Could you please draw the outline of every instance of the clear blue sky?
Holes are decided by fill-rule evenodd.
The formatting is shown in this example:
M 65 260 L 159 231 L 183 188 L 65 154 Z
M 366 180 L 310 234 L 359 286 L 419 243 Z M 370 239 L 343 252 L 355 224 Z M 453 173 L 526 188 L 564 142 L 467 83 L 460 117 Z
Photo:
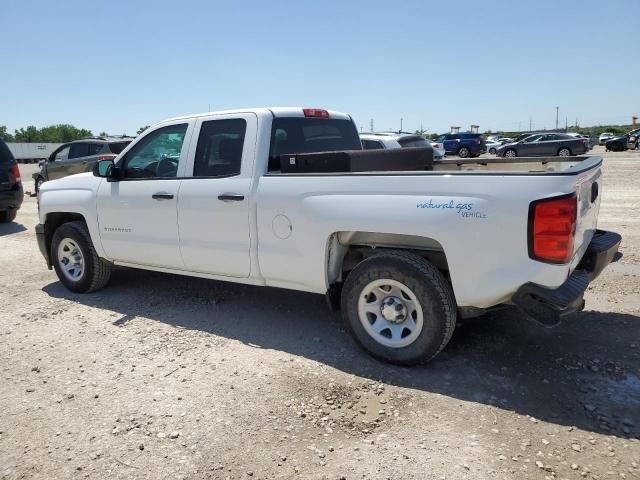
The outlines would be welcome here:
M 640 4 L 638 0 L 586 1 L 395 1 L 300 0 L 234 1 L 177 0 L 131 1 L 4 0 L 0 12 L 0 123 L 10 129 L 66 122 L 98 132 L 134 133 L 137 128 L 172 116 L 207 111 L 209 103 L 215 110 L 254 106 L 298 106 L 325 107 L 350 113 L 366 131 L 373 117 L 376 130 L 397 129 L 402 116 L 406 130 L 446 131 L 450 125 L 480 124 L 482 130 L 527 128 L 531 115 L 535 128 L 555 127 L 555 105 L 560 107 L 561 124 L 579 119 L 581 125 L 630 122 L 631 114 L 640 114 L 640 52 L 637 47 L 640 30 Z

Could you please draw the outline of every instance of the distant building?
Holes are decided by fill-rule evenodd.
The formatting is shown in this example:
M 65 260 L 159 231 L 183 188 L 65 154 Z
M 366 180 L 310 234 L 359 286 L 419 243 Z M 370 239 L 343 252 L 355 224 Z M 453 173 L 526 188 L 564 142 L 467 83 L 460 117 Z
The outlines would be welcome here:
M 60 143 L 7 143 L 7 145 L 14 156 L 19 163 L 33 163 L 48 158 L 52 152 L 63 144 Z

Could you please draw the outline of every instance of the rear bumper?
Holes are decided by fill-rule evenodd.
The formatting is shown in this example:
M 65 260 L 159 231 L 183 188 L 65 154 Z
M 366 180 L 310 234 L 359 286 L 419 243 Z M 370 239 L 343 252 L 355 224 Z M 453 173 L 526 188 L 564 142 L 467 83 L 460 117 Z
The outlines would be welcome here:
M 47 250 L 45 229 L 43 224 L 38 224 L 35 226 L 35 230 L 38 246 L 41 253 L 44 257 L 46 261 L 47 265 L 50 270 L 52 267 L 48 249 Z
M 0 191 L 0 211 L 13 210 L 19 209 L 23 201 L 24 195 L 23 189 L 20 184 L 19 188 L 15 188 L 11 190 Z
M 561 286 L 555 289 L 551 289 L 532 283 L 528 283 L 520 287 L 512 298 L 513 303 L 529 318 L 546 326 L 554 326 L 560 323 L 561 316 L 580 310 L 584 307 L 584 294 L 590 282 L 596 278 L 609 263 L 617 260 L 616 256 L 621 239 L 620 234 L 601 230 L 597 230 L 589 246 L 577 268 Z

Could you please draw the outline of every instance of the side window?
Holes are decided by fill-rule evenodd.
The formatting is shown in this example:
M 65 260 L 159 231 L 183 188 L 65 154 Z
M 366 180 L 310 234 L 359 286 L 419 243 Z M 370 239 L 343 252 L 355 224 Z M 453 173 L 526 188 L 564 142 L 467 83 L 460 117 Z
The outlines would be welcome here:
M 68 159 L 70 146 L 67 146 L 60 150 L 55 154 L 54 161 L 57 162 L 61 161 L 65 161 Z
M 102 151 L 104 147 L 104 144 L 96 143 L 89 143 L 88 146 L 88 156 L 91 156 L 96 155 Z
M 384 149 L 384 147 L 381 142 L 372 140 L 362 140 L 363 149 L 366 150 L 380 149 Z
M 246 129 L 246 121 L 242 119 L 210 120 L 202 123 L 196 150 L 193 177 L 202 177 L 233 176 L 240 174 L 244 140 Z
M 127 153 L 122 162 L 124 178 L 172 178 L 177 176 L 178 165 L 188 124 L 178 124 L 160 128 L 150 133 L 144 137 Z
M 85 157 L 89 155 L 89 144 L 85 143 L 74 143 L 70 145 L 68 157 L 69 160 L 82 157 Z

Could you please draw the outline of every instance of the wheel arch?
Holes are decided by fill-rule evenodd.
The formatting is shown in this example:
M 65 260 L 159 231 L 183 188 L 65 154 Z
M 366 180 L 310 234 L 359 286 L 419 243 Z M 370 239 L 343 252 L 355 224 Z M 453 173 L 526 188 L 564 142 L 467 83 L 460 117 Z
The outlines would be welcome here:
M 449 267 L 443 245 L 433 237 L 379 232 L 353 231 L 338 231 L 331 234 L 327 240 L 326 259 L 326 276 L 328 288 L 328 299 L 333 311 L 339 307 L 339 292 L 342 284 L 352 269 L 363 260 L 375 254 L 382 249 L 411 251 L 421 256 L 430 262 L 449 279 Z
M 55 232 L 59 227 L 65 223 L 76 221 L 81 221 L 87 223 L 85 218 L 82 214 L 74 212 L 52 212 L 46 214 L 44 221 L 44 230 L 46 251 L 50 253 L 52 239 Z M 51 268 L 51 261 L 50 254 L 47 259 L 48 267 Z

